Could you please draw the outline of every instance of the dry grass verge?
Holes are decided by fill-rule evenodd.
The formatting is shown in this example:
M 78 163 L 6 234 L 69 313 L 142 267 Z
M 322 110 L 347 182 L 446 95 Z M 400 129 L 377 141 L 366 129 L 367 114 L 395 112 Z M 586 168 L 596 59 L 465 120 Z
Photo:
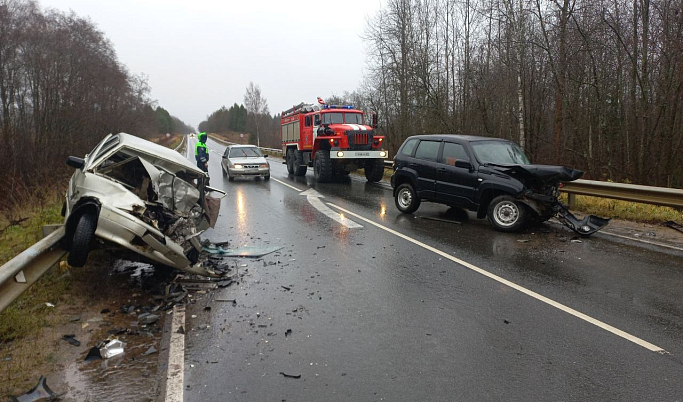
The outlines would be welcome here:
M 578 195 L 576 198 L 576 206 L 572 209 L 582 212 L 612 219 L 620 219 L 638 222 L 651 223 L 660 223 L 668 221 L 674 221 L 679 223 L 683 223 L 683 211 L 678 211 L 673 208 L 633 202 L 588 196 Z M 567 203 L 567 195 L 563 194 L 561 197 L 562 202 Z

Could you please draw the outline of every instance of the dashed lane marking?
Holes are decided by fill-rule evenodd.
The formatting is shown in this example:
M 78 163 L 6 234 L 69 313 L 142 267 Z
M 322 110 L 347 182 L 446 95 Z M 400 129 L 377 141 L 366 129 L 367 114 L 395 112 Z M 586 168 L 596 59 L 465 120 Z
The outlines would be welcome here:
M 299 192 L 301 192 L 305 191 L 280 180 L 271 177 L 271 180 L 275 181 L 286 186 Z
M 540 301 L 576 317 L 605 330 L 634 343 L 651 351 L 663 354 L 669 354 L 665 350 L 653 344 L 587 315 L 512 282 L 489 272 L 472 264 L 452 256 L 445 252 L 437 249 L 401 233 L 384 226 L 353 212 L 331 203 L 326 203 L 330 206 L 344 212 L 349 215 L 357 218 L 419 246 L 435 253 L 460 265 L 532 297 Z

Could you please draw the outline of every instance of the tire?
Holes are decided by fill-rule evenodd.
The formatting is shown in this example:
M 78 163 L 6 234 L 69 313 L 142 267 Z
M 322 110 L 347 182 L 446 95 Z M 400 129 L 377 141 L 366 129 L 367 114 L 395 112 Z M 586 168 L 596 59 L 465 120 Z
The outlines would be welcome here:
M 264 181 L 269 181 L 270 179 L 270 175 L 267 175 L 263 177 L 264 179 Z
M 227 173 L 223 165 L 221 163 L 221 169 L 223 177 L 226 177 L 227 175 Z
M 399 211 L 405 214 L 411 214 L 419 208 L 421 201 L 417 195 L 412 185 L 408 183 L 403 183 L 396 189 L 395 196 L 395 205 Z
M 289 174 L 294 174 L 294 162 L 295 164 L 294 156 L 294 152 L 295 152 L 294 148 L 287 148 L 286 155 L 286 161 L 287 169 Z
M 93 239 L 97 224 L 97 218 L 95 214 L 86 212 L 81 215 L 74 231 L 71 241 L 69 252 L 67 259 L 68 264 L 74 267 L 81 267 L 85 265 L 91 248 L 91 244 Z
M 314 175 L 316 182 L 323 183 L 331 181 L 332 177 L 332 165 L 330 157 L 328 151 L 320 150 L 316 152 L 314 164 Z
M 305 176 L 307 171 L 307 167 L 304 163 L 303 152 L 299 151 L 295 151 L 294 156 L 295 156 L 294 160 L 295 160 L 294 168 L 294 172 L 295 176 Z
M 228 173 L 228 180 L 229 182 L 233 182 L 235 178 Z
M 384 159 L 375 159 L 368 161 L 365 166 L 365 175 L 368 182 L 379 182 L 383 178 L 384 174 Z
M 497 230 L 503 232 L 516 232 L 523 229 L 527 222 L 528 216 L 528 212 L 525 206 L 517 201 L 514 197 L 506 195 L 495 197 L 490 203 L 487 210 L 487 214 L 490 224 Z

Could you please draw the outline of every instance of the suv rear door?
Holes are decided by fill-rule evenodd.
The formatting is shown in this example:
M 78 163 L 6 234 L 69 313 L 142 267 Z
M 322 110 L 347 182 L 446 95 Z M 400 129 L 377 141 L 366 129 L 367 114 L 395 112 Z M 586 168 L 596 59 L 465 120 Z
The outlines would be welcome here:
M 455 166 L 457 161 L 472 163 L 471 159 L 464 144 L 449 141 L 445 141 L 439 159 L 439 163 L 437 169 L 437 179 L 435 187 L 436 196 L 439 201 L 468 208 L 474 206 L 474 195 L 478 184 L 477 177 L 477 173 L 473 168 Z
M 433 199 L 436 197 L 435 188 L 437 177 L 438 156 L 442 142 L 439 140 L 426 140 L 422 139 L 418 144 L 413 157 L 408 158 L 408 166 L 417 172 L 417 185 L 416 192 L 420 198 L 429 198 Z

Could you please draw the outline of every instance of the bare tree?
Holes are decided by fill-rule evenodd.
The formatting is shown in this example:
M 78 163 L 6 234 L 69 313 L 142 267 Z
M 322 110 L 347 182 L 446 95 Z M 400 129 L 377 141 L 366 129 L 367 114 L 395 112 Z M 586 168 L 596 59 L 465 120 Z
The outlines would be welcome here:
M 269 111 L 266 99 L 262 97 L 260 87 L 252 82 L 251 81 L 246 89 L 246 92 L 244 98 L 244 103 L 250 118 L 251 119 L 256 131 L 257 144 L 260 148 L 260 132 L 261 122 L 264 115 L 268 115 Z

